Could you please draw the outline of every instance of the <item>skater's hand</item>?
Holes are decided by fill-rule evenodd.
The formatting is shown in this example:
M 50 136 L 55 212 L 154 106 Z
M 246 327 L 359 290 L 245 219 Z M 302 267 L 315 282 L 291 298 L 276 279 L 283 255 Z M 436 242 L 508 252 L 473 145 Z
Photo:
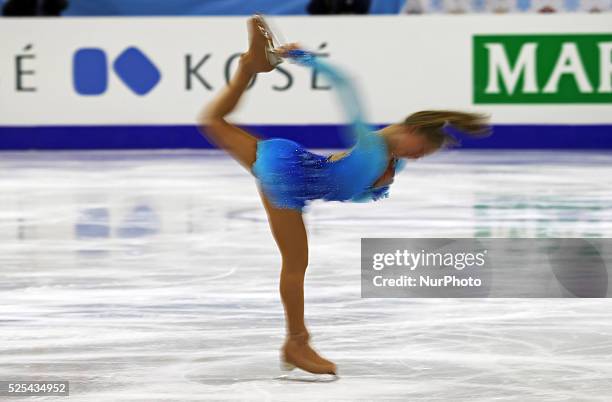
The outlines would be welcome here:
M 288 52 L 292 50 L 301 49 L 301 46 L 297 43 L 289 43 L 276 48 L 275 49 L 275 53 L 284 58 L 288 56 Z

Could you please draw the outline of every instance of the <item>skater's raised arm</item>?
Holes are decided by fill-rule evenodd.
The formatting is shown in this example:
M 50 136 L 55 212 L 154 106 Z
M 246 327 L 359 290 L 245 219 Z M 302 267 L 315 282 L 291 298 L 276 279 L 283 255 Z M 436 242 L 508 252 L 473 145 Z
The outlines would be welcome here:
M 357 141 L 362 135 L 369 135 L 372 130 L 364 121 L 364 115 L 358 95 L 353 85 L 344 72 L 332 65 L 320 59 L 313 53 L 299 48 L 298 44 L 290 44 L 281 48 L 279 52 L 282 56 L 288 58 L 297 64 L 315 69 L 330 81 L 335 86 L 342 106 L 351 126 L 351 132 Z

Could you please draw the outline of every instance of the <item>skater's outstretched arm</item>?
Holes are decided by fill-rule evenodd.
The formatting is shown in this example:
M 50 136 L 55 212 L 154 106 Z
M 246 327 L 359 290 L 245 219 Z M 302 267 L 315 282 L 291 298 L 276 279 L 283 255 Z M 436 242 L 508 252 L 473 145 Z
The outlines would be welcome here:
M 297 64 L 315 69 L 330 81 L 334 86 L 337 91 L 341 104 L 349 121 L 352 136 L 356 141 L 362 136 L 371 134 L 372 130 L 364 121 L 364 113 L 356 90 L 350 80 L 345 73 L 336 67 L 322 60 L 313 53 L 299 48 L 298 44 L 291 44 L 284 47 L 280 50 L 282 55 Z

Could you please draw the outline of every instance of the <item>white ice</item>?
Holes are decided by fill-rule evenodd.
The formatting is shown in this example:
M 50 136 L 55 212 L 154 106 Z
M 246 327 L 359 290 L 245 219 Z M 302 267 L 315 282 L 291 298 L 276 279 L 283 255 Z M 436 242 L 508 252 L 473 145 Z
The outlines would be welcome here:
M 253 180 L 243 168 L 223 155 L 211 151 L 137 152 L 69 152 L 2 153 L 0 162 L 0 380 L 70 380 L 70 401 L 199 401 L 203 400 L 366 401 L 612 401 L 612 301 L 603 299 L 360 299 L 360 237 L 612 237 L 612 154 L 544 152 L 450 152 L 408 165 L 392 186 L 391 198 L 370 204 L 314 203 L 305 217 L 309 233 L 311 261 L 306 280 L 306 314 L 315 348 L 338 364 L 340 378 L 330 383 L 296 371 L 283 378 L 277 357 L 284 335 L 283 313 L 278 294 L 279 257 Z

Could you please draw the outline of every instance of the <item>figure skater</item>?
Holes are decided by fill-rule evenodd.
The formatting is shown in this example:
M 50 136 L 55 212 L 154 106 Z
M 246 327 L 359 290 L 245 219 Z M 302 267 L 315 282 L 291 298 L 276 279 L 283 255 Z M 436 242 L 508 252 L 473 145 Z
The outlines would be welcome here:
M 449 111 L 425 111 L 414 113 L 401 122 L 373 131 L 363 122 L 361 110 L 352 85 L 341 72 L 294 44 L 275 47 L 272 34 L 261 16 L 254 16 L 248 20 L 249 50 L 241 55 L 238 68 L 228 85 L 199 114 L 199 127 L 208 140 L 226 151 L 256 177 L 259 193 L 266 211 L 271 231 L 281 255 L 280 293 L 285 312 L 287 336 L 281 351 L 282 368 L 289 370 L 296 367 L 315 374 L 337 374 L 336 365 L 318 354 L 309 344 L 309 334 L 304 321 L 304 277 L 308 262 L 308 241 L 303 219 L 304 207 L 313 200 L 364 202 L 386 198 L 395 173 L 404 166 L 405 159 L 421 158 L 455 142 L 454 138 L 444 131 L 443 127 L 450 126 L 469 135 L 478 136 L 486 134 L 488 128 L 486 116 L 477 114 Z M 316 69 L 328 78 L 337 90 L 350 121 L 350 128 L 355 144 L 351 149 L 327 157 L 309 152 L 296 142 L 280 138 L 260 139 L 228 122 L 225 117 L 234 110 L 254 74 L 272 71 L 282 58 Z

